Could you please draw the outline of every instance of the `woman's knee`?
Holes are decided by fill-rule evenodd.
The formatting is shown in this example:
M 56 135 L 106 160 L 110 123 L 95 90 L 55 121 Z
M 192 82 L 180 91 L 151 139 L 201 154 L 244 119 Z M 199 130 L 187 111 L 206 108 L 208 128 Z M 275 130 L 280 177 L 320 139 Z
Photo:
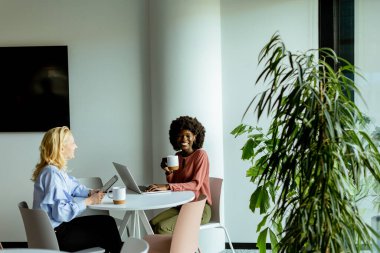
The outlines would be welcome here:
M 150 220 L 150 224 L 153 226 L 155 226 L 159 223 L 168 219 L 174 216 L 178 215 L 179 211 L 177 208 L 170 208 L 160 213 Z

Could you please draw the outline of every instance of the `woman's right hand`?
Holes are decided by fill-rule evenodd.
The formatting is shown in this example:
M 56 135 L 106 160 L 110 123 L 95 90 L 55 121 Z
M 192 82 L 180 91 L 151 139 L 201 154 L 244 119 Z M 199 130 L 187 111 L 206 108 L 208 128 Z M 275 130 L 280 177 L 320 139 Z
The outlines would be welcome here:
M 85 201 L 86 205 L 100 204 L 105 194 L 106 193 L 100 192 L 98 192 L 93 194 L 87 198 L 86 199 Z
M 163 159 L 162 157 L 161 165 L 160 163 L 161 168 L 165 170 L 165 172 L 167 168 L 168 170 L 167 163 L 167 159 L 165 156 Z
M 167 158 L 165 157 L 163 158 L 162 159 L 161 163 L 161 167 L 165 172 L 165 173 L 167 176 L 171 174 L 173 171 L 168 168 L 167 165 Z

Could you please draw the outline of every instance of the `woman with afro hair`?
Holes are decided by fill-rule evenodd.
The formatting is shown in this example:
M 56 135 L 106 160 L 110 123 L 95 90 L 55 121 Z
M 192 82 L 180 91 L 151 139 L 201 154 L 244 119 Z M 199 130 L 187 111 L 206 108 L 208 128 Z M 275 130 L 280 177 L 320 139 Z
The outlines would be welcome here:
M 175 191 L 193 191 L 196 199 L 202 194 L 207 196 L 207 201 L 203 212 L 201 224 L 209 223 L 211 216 L 211 206 L 212 204 L 209 181 L 209 162 L 207 153 L 202 148 L 205 136 L 205 129 L 201 123 L 195 118 L 187 116 L 182 116 L 172 121 L 169 132 L 169 139 L 179 159 L 179 170 L 170 170 L 167 166 L 165 158 L 161 161 L 161 167 L 165 172 L 168 184 L 153 184 L 148 187 L 148 191 L 170 190 Z M 150 221 L 154 232 L 158 234 L 172 234 L 179 213 L 180 207 L 174 207 L 160 213 Z

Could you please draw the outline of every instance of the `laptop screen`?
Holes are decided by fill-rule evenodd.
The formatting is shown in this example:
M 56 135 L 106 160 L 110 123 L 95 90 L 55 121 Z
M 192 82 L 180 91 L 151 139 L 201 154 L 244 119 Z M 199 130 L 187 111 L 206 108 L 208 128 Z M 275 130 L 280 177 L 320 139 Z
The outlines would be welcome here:
M 128 189 L 137 193 L 142 194 L 156 194 L 169 193 L 172 191 L 168 190 L 156 191 L 146 192 L 141 190 L 128 169 L 127 166 L 114 162 L 113 163 L 114 166 L 121 178 L 127 188 Z
M 124 165 L 114 162 L 112 163 L 120 176 L 125 185 L 128 189 L 140 194 L 142 193 L 127 167 Z

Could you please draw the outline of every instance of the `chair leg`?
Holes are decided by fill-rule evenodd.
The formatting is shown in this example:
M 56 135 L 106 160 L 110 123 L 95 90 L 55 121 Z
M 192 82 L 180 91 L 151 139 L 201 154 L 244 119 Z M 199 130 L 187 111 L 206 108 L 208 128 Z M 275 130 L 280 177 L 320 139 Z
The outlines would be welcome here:
M 223 227 L 226 236 L 228 240 L 230 247 L 233 253 L 235 253 L 231 240 L 228 233 L 226 229 L 222 224 L 221 227 L 222 229 Z

